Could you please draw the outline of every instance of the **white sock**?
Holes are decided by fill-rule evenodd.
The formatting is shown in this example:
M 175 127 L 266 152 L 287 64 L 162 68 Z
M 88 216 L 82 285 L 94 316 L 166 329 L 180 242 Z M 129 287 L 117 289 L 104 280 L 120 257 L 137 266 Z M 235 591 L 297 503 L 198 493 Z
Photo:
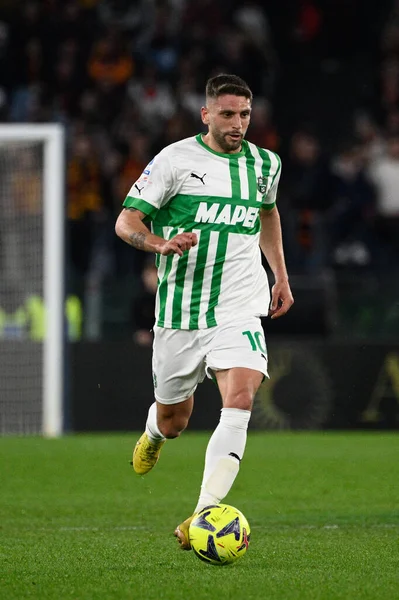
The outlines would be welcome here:
M 150 441 L 154 442 L 158 442 L 165 439 L 158 427 L 157 422 L 157 406 L 155 401 L 149 408 L 149 410 L 145 430 Z
M 243 456 L 246 444 L 248 424 L 251 415 L 251 411 L 232 408 L 222 408 L 219 423 L 208 443 L 205 459 L 205 465 L 200 495 L 195 513 L 201 510 L 206 506 L 219 503 L 228 493 L 231 488 L 238 473 L 240 462 Z

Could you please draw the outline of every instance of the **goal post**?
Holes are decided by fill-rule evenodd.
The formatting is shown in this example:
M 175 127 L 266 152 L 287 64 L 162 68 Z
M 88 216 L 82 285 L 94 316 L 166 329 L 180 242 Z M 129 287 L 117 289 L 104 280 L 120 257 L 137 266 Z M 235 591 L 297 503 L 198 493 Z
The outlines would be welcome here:
M 65 239 L 64 231 L 65 211 L 64 205 L 65 181 L 64 128 L 57 124 L 0 124 L 0 165 L 3 181 L 0 185 L 0 221 L 9 210 L 13 218 L 8 218 L 9 229 L 0 240 L 2 259 L 0 277 L 5 298 L 18 278 L 18 288 L 23 287 L 30 272 L 36 270 L 36 296 L 43 305 L 43 339 L 35 339 L 19 332 L 18 321 L 23 322 L 23 311 L 18 314 L 16 305 L 12 307 L 14 325 L 3 331 L 3 338 L 0 342 L 3 348 L 0 355 L 12 352 L 13 356 L 15 373 L 10 374 L 10 368 L 3 367 L 0 377 L 0 433 L 39 433 L 51 437 L 59 436 L 63 432 L 64 352 L 65 341 L 64 330 Z M 29 366 L 42 373 L 36 373 L 35 383 L 21 393 L 24 378 L 23 365 L 18 365 L 19 357 L 28 355 Z M 25 197 L 31 193 L 31 185 L 40 190 L 35 193 L 40 199 L 40 207 L 35 209 L 36 221 L 32 221 L 32 209 Z M 29 240 L 29 223 L 38 223 L 36 231 L 31 230 L 36 240 Z M 19 260 L 12 256 L 7 240 L 18 250 Z M 23 206 L 22 217 L 15 213 L 13 202 Z M 35 169 L 30 179 L 25 177 L 26 159 L 30 169 Z M 18 229 L 25 217 L 26 221 L 23 236 Z M 39 250 L 32 259 L 33 250 L 30 246 L 31 241 Z M 40 408 L 33 407 L 35 397 L 40 399 Z M 15 189 L 19 191 L 14 197 L 10 191 Z M 35 359 L 35 353 L 40 353 L 40 359 Z M 29 414 L 31 407 L 35 417 Z M 36 261 L 36 265 L 31 266 L 32 260 Z M 23 249 L 18 248 L 22 240 Z M 19 378 L 17 371 L 20 367 Z

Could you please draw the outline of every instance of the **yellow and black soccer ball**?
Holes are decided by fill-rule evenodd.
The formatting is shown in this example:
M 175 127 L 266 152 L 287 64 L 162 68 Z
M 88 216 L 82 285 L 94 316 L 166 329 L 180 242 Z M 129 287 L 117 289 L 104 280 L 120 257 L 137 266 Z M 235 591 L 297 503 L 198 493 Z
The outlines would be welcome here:
M 232 563 L 246 554 L 250 539 L 250 528 L 246 517 L 237 508 L 224 504 L 219 504 L 206 507 L 194 516 L 190 526 L 189 533 L 191 546 L 197 557 L 206 562 L 215 565 L 224 565 Z

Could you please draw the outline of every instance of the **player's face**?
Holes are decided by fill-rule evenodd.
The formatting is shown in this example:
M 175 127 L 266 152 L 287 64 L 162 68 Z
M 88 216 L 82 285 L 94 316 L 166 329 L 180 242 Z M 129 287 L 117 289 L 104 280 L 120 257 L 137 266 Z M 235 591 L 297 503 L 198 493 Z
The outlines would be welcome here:
M 201 109 L 202 120 L 204 124 L 208 125 L 209 131 L 204 137 L 204 141 L 214 150 L 224 153 L 235 153 L 240 151 L 243 139 L 249 126 L 251 109 L 251 101 L 244 96 L 224 95 L 214 99 L 210 99 L 205 107 Z

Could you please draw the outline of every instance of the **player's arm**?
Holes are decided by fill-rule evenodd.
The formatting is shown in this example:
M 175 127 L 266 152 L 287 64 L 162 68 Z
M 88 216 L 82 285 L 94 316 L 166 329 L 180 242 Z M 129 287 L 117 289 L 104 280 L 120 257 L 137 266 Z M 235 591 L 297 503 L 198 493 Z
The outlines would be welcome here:
M 260 212 L 261 223 L 260 244 L 261 249 L 273 273 L 275 280 L 272 290 L 272 297 L 270 310 L 271 318 L 277 318 L 285 314 L 290 308 L 294 301 L 289 284 L 283 249 L 281 225 L 279 212 L 276 206 L 270 209 L 262 209 Z
M 185 233 L 179 234 L 168 240 L 154 234 L 148 229 L 143 220 L 147 215 L 141 211 L 135 208 L 124 208 L 118 218 L 115 227 L 116 234 L 124 241 L 130 245 L 140 250 L 158 253 L 163 255 L 176 254 L 182 256 L 184 251 L 188 250 L 197 244 L 197 236 L 193 233 Z
M 176 254 L 182 256 L 183 252 L 196 245 L 197 241 L 196 235 L 192 233 L 185 233 L 179 234 L 168 240 L 154 234 L 150 231 L 143 221 L 147 216 L 152 220 L 156 218 L 157 212 L 179 191 L 172 163 L 167 152 L 161 151 L 146 167 L 140 177 L 132 186 L 123 204 L 124 208 L 118 217 L 115 228 L 116 234 L 127 243 L 136 248 L 141 250 L 158 253 L 163 255 Z

